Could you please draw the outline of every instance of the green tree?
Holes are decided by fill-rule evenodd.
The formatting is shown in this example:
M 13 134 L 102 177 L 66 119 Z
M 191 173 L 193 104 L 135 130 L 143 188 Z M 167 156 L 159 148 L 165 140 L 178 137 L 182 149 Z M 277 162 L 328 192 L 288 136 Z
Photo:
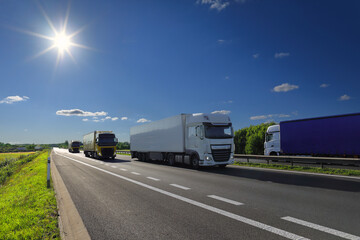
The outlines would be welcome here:
M 264 152 L 264 144 L 265 134 L 268 127 L 275 124 L 275 122 L 270 122 L 272 123 L 264 123 L 257 125 L 254 126 L 252 125 L 248 127 L 240 129 L 235 132 L 234 140 L 235 146 L 235 153 L 242 154 L 249 154 L 262 155 Z

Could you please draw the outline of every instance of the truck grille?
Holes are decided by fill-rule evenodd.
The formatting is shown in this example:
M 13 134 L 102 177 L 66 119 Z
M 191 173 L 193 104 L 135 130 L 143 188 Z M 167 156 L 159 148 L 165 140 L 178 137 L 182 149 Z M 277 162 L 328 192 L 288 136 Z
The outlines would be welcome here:
M 101 151 L 102 156 L 105 157 L 112 157 L 114 154 L 114 149 L 112 148 L 102 148 Z
M 215 162 L 221 162 L 228 161 L 230 158 L 231 153 L 231 149 L 212 149 L 212 155 L 214 159 Z

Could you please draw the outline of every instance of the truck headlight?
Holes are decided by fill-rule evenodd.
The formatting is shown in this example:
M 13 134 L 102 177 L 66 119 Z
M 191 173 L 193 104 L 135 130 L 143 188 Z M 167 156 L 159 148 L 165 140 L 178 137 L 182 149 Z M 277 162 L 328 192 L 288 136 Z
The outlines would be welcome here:
M 212 161 L 212 160 L 211 156 L 205 156 L 205 160 L 208 161 Z

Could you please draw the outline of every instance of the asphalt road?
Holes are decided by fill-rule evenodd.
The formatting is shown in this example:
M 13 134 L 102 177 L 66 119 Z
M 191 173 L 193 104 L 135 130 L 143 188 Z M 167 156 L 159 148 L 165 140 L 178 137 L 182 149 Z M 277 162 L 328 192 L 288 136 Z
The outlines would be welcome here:
M 114 160 L 98 160 L 87 158 L 81 153 L 72 154 L 62 149 L 54 149 L 52 159 L 55 163 L 92 239 L 360 239 L 360 180 L 348 178 L 298 174 L 267 170 L 229 166 L 225 169 L 209 168 L 198 171 L 183 167 L 171 167 L 155 163 L 147 163 L 131 160 L 129 156 L 120 155 Z

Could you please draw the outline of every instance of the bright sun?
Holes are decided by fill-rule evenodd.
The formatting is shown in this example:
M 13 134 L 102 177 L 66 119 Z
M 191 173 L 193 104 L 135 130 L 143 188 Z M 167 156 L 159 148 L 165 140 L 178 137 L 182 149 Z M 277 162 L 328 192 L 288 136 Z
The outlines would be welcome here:
M 59 52 L 62 52 L 66 50 L 69 50 L 69 48 L 71 45 L 70 37 L 68 36 L 63 32 L 58 34 L 54 37 L 54 47 L 58 48 Z
M 56 29 L 50 19 L 45 12 L 39 4 L 40 9 L 53 32 L 54 35 L 52 36 L 43 35 L 39 33 L 33 32 L 26 30 L 16 29 L 19 31 L 31 35 L 41 38 L 46 39 L 52 42 L 52 45 L 35 55 L 33 58 L 36 58 L 50 51 L 50 50 L 57 49 L 58 51 L 56 62 L 56 68 L 58 65 L 60 60 L 63 59 L 66 54 L 76 63 L 76 62 L 70 50 L 71 47 L 83 48 L 91 50 L 93 49 L 73 41 L 73 38 L 83 30 L 84 28 L 79 29 L 71 34 L 66 34 L 69 16 L 70 8 L 69 4 L 64 21 L 61 25 L 62 26 L 60 29 Z

